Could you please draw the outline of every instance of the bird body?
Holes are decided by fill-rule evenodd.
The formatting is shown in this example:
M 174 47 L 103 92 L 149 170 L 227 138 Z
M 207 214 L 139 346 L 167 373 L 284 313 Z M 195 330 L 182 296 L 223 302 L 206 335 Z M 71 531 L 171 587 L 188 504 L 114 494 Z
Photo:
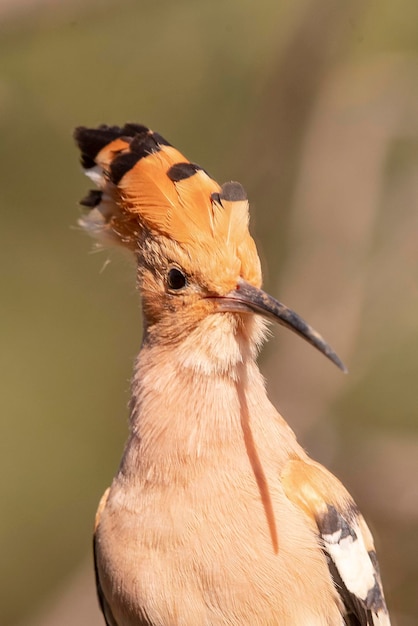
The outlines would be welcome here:
M 138 258 L 138 284 L 143 303 L 144 335 L 133 378 L 129 436 L 117 475 L 103 497 L 96 518 L 94 548 L 99 600 L 107 626 L 257 626 L 390 626 L 371 535 L 351 496 L 334 476 L 309 458 L 297 442 L 294 433 L 269 401 L 255 357 L 266 333 L 264 317 L 273 318 L 303 336 L 338 365 L 342 363 L 321 337 L 293 312 L 260 290 L 261 272 L 255 245 L 248 231 L 248 204 L 241 186 L 233 182 L 220 187 L 201 168 L 189 162 L 160 136 L 141 126 L 129 124 L 124 127 L 78 128 L 76 134 L 84 167 L 100 188 L 81 202 L 91 210 L 81 223 L 102 240 L 114 241 L 130 248 Z
M 143 365 L 140 358 L 135 379 L 141 400 L 140 419 L 135 424 L 118 473 L 111 487 L 97 530 L 97 540 L 100 547 L 99 567 L 108 572 L 109 586 L 103 583 L 103 594 L 115 598 L 121 590 L 118 609 L 112 604 L 116 624 L 134 625 L 140 612 L 148 616 L 147 624 L 277 624 L 277 615 L 283 615 L 281 624 L 320 625 L 340 624 L 336 592 L 331 582 L 325 558 L 319 549 L 314 529 L 306 524 L 305 515 L 287 497 L 278 479 L 290 456 L 304 456 L 291 431 L 283 425 L 274 408 L 266 398 L 260 373 L 253 362 L 242 364 L 236 381 L 223 374 L 196 374 L 191 367 L 183 372 L 182 357 L 164 360 L 150 348 Z M 316 598 L 321 587 L 323 597 L 333 600 L 332 618 L 323 618 Z M 303 575 L 306 559 L 310 561 L 312 576 L 320 582 L 315 586 Z M 236 388 L 241 384 L 241 375 L 252 381 L 240 399 Z M 290 608 L 287 600 L 290 588 L 301 600 Z M 164 389 L 169 399 L 161 407 L 161 380 L 168 381 Z M 229 605 L 231 613 L 227 623 L 224 607 Z M 131 617 L 126 616 L 127 606 L 133 608 Z M 126 572 L 131 572 L 133 579 L 127 581 Z M 125 551 L 120 549 L 124 544 L 131 547 Z M 254 477 L 256 472 L 260 474 L 258 484 Z

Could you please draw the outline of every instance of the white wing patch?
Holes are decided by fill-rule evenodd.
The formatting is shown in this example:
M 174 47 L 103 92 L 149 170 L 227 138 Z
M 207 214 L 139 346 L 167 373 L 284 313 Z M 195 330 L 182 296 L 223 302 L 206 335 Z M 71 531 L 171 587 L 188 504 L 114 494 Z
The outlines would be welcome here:
M 344 606 L 343 618 L 345 626 L 390 626 L 390 620 L 385 603 L 378 564 L 372 536 L 368 527 L 351 496 L 338 480 L 321 465 L 309 459 L 290 459 L 281 474 L 282 484 L 286 494 L 307 516 L 315 524 L 328 565 L 329 572 Z
M 366 614 L 364 623 L 374 626 L 391 626 L 385 603 L 375 554 L 373 549 L 367 549 L 366 542 L 368 538 L 363 535 L 362 527 L 365 527 L 365 523 L 356 509 L 348 510 L 345 517 L 333 506 L 328 504 L 327 511 L 317 519 L 318 526 L 325 550 L 331 559 L 347 592 L 354 597 L 353 602 L 359 601 Z M 344 591 L 340 590 L 341 595 L 344 596 Z
M 340 521 L 340 528 L 331 534 L 321 534 L 326 549 L 335 563 L 344 582 L 348 590 L 363 600 L 366 601 L 369 590 L 373 588 L 376 582 L 374 568 L 358 528 L 350 527 L 346 521 L 339 515 Z

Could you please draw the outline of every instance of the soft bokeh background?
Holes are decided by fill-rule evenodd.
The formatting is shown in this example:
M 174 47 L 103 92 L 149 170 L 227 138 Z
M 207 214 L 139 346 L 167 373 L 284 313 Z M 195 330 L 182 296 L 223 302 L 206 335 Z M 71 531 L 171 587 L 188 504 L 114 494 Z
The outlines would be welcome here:
M 239 179 L 246 186 L 252 205 L 252 228 L 262 252 L 266 289 L 301 313 L 325 335 L 351 369 L 347 377 L 295 337 L 276 329 L 261 359 L 271 395 L 310 452 L 340 476 L 357 499 L 375 533 L 393 622 L 399 626 L 416 626 L 418 618 L 418 3 L 414 0 L 391 1 L 277 0 L 148 1 L 0 0 L 0 172 L 2 297 L 1 376 L 1 591 L 0 623 L 9 626 L 98 626 L 103 623 L 96 605 L 90 552 L 92 523 L 98 499 L 115 471 L 127 431 L 127 406 L 131 365 L 140 343 L 140 317 L 131 262 L 113 251 L 91 254 L 94 245 L 77 228 L 78 200 L 89 186 L 81 176 L 70 132 L 78 124 L 141 122 L 153 127 L 220 180 Z

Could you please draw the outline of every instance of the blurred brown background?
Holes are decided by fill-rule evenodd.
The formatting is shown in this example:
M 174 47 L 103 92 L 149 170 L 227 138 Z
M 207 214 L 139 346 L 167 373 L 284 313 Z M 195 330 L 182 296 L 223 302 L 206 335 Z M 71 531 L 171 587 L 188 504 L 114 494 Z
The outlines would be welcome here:
M 311 454 L 332 469 L 354 494 L 375 533 L 390 609 L 397 626 L 415 626 L 418 622 L 418 3 L 414 0 L 391 1 L 277 0 L 148 1 L 0 0 L 0 178 L 2 294 L 1 355 L 2 452 L 0 457 L 2 506 L 0 525 L 1 585 L 0 623 L 9 626 L 98 626 L 103 623 L 96 606 L 90 550 L 92 524 L 97 503 L 117 467 L 126 432 L 131 364 L 140 344 L 140 317 L 131 262 L 113 251 L 91 254 L 93 243 L 75 227 L 79 210 L 77 203 L 88 187 L 81 174 L 71 136 L 74 125 L 136 121 L 152 126 L 222 182 L 234 178 L 246 186 L 252 206 L 252 228 L 262 252 L 266 288 L 309 320 L 332 344 L 351 369 L 347 377 L 295 337 L 278 329 L 261 356 L 271 395 Z

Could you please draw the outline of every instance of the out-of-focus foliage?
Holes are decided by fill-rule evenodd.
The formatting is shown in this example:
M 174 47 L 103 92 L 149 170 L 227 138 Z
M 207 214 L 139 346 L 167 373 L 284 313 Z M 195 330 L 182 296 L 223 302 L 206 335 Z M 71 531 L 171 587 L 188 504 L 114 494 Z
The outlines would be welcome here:
M 418 620 L 418 415 L 418 36 L 418 5 L 414 0 L 337 3 L 333 0 L 296 0 L 288 2 L 237 0 L 139 2 L 135 0 L 49 3 L 45 0 L 15 16 L 2 7 L 0 37 L 0 116 L 2 312 L 2 422 L 0 551 L 2 555 L 0 623 L 10 625 L 102 624 L 93 593 L 91 566 L 84 565 L 90 547 L 92 522 L 99 497 L 115 472 L 125 436 L 131 365 L 140 344 L 140 318 L 133 264 L 115 252 L 90 253 L 94 246 L 76 227 L 78 199 L 86 190 L 71 137 L 74 125 L 140 121 L 159 131 L 195 161 L 207 168 L 218 180 L 239 179 L 247 188 L 252 205 L 253 229 L 262 249 L 267 288 L 302 314 L 327 337 L 350 366 L 351 376 L 345 378 L 298 340 L 279 331 L 265 352 L 263 364 L 272 396 L 311 453 L 332 468 L 352 491 L 376 533 L 389 605 L 399 626 L 413 626 Z

